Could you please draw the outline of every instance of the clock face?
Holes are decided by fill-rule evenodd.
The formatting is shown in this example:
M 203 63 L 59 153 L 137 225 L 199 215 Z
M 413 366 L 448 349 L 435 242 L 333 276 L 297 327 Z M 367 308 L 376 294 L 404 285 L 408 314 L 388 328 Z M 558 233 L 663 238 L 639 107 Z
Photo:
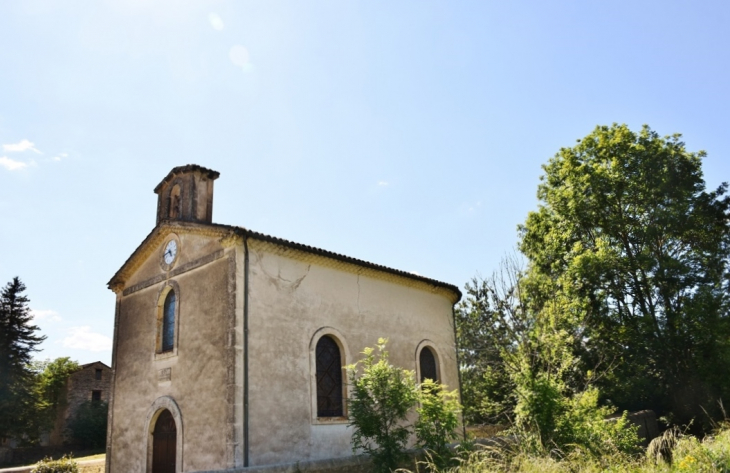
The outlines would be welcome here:
M 170 240 L 167 244 L 163 255 L 163 259 L 165 263 L 169 265 L 175 260 L 177 253 L 177 244 L 175 240 Z

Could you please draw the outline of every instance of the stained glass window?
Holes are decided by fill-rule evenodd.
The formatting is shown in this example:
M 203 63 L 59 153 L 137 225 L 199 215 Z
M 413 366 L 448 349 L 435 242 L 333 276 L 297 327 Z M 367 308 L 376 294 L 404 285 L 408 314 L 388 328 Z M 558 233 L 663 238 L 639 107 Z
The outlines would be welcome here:
M 342 362 L 339 348 L 336 342 L 330 336 L 323 336 L 318 342 L 316 348 L 316 370 L 317 392 L 317 417 L 339 417 L 343 416 L 343 407 Z
M 171 290 L 166 297 L 163 309 L 162 334 L 162 340 L 161 351 L 164 352 L 172 350 L 174 346 L 175 324 L 175 315 L 176 297 L 175 292 Z

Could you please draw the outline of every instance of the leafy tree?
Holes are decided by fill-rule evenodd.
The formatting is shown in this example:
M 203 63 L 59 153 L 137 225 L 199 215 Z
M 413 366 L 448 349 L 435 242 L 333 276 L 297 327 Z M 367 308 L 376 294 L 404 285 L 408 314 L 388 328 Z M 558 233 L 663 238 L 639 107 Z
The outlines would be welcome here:
M 36 380 L 36 388 L 38 396 L 37 415 L 41 422 L 44 429 L 50 429 L 55 421 L 59 408 L 65 405 L 67 401 L 64 396 L 64 390 L 68 378 L 71 374 L 80 369 L 79 364 L 68 357 L 60 357 L 52 361 L 48 360 L 34 365 L 37 371 Z
M 530 309 L 551 320 L 557 334 L 561 329 L 569 335 L 571 351 L 579 358 L 572 371 L 586 374 L 591 367 L 606 362 L 614 367 L 598 384 L 603 393 L 622 409 L 652 408 L 660 414 L 672 413 L 679 423 L 704 417 L 703 410 L 711 411 L 717 400 L 730 394 L 730 303 L 728 265 L 730 254 L 730 198 L 726 196 L 727 184 L 707 192 L 700 165 L 705 152 L 688 152 L 678 134 L 663 138 L 646 126 L 637 134 L 624 125 L 597 128 L 572 148 L 563 148 L 543 168 L 545 172 L 538 190 L 540 209 L 530 213 L 521 230 L 520 249 L 529 261 L 527 283 L 530 287 Z
M 108 404 L 102 401 L 86 401 L 81 404 L 74 417 L 69 424 L 69 430 L 73 439 L 79 443 L 84 448 L 103 448 L 106 444 Z
M 47 337 L 35 335 L 38 327 L 31 324 L 32 317 L 28 306 L 29 300 L 23 293 L 26 288 L 17 276 L 0 291 L 0 437 L 22 437 L 32 422 L 35 405 L 33 386 L 33 373 L 29 367 L 31 360 L 31 353 L 39 350 L 35 347 Z
M 490 278 L 484 279 L 475 278 L 466 285 L 466 296 L 455 312 L 462 384 L 461 391 L 465 421 L 470 424 L 511 423 L 516 399 L 514 395 L 515 386 L 508 372 L 516 370 L 514 355 L 520 344 L 525 341 L 535 321 L 523 302 L 523 287 L 520 283 L 521 265 L 517 254 L 503 260 L 499 268 Z
M 347 367 L 352 393 L 348 403 L 348 410 L 353 431 L 352 441 L 353 451 L 362 451 L 370 455 L 377 471 L 385 473 L 395 470 L 399 466 L 399 462 L 406 458 L 404 453 L 411 430 L 405 423 L 409 411 L 416 405 L 418 394 L 415 384 L 413 372 L 389 364 L 386 348 L 387 340 L 380 338 L 377 345 L 377 359 L 374 348 L 367 348 L 362 352 L 365 358 Z

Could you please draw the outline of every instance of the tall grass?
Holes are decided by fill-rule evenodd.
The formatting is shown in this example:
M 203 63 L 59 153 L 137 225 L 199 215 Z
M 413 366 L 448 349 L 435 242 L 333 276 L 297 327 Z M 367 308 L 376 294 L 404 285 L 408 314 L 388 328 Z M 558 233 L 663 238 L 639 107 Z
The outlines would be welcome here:
M 565 473 L 631 472 L 640 473 L 698 472 L 725 472 L 730 473 L 730 423 L 726 423 L 702 440 L 674 429 L 667 430 L 661 437 L 654 439 L 647 450 L 641 454 L 633 455 L 618 452 L 598 455 L 577 447 L 566 454 L 559 451 L 541 452 L 529 451 L 520 447 L 519 440 L 513 448 L 491 446 L 487 447 L 478 447 L 455 458 L 456 466 L 440 469 L 427 460 L 419 463 L 414 471 L 421 473 L 484 473 L 488 472 L 503 473 L 511 472 L 526 473 Z

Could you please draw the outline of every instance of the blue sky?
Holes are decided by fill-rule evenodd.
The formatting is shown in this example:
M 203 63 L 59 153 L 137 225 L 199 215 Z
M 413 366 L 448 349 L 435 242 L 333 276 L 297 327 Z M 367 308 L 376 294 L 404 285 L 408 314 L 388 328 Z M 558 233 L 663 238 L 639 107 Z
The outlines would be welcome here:
M 535 206 L 540 167 L 563 146 L 570 146 L 599 124 L 626 123 L 636 130 L 646 123 L 662 135 L 681 132 L 689 150 L 706 150 L 705 177 L 710 188 L 730 179 L 730 146 L 727 139 L 730 109 L 730 6 L 727 2 L 575 1 L 205 1 L 161 0 L 73 1 L 17 0 L 0 4 L 0 284 L 17 275 L 26 283 L 37 323 L 48 337 L 37 358 L 69 356 L 81 362 L 110 361 L 114 297 L 105 284 L 155 224 L 156 200 L 152 190 L 173 166 L 195 163 L 220 171 L 215 192 L 213 221 L 236 225 L 461 285 L 477 274 L 489 275 L 517 242 L 516 227 Z

